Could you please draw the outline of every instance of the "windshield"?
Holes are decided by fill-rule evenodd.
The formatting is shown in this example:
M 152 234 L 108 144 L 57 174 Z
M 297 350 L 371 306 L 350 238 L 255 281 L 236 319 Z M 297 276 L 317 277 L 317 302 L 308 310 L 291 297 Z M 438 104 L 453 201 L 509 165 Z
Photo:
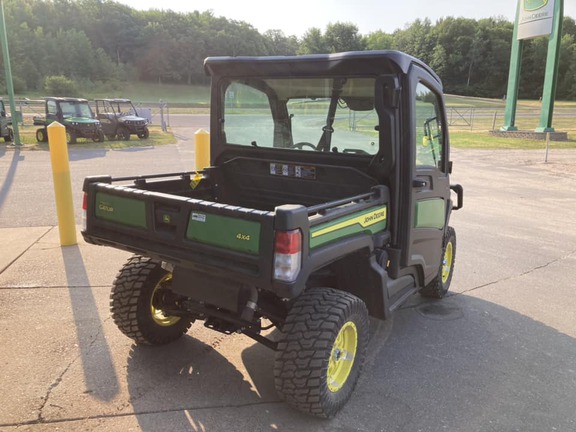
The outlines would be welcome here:
M 137 114 L 135 109 L 132 104 L 132 103 L 124 101 L 125 102 L 115 102 L 114 104 L 114 108 L 116 112 L 121 114 L 122 115 L 132 115 Z
M 375 154 L 378 150 L 378 117 L 374 107 L 374 96 L 375 82 L 374 78 L 297 78 L 249 79 L 233 80 L 227 83 L 224 92 L 224 133 L 227 144 L 257 147 L 272 147 L 296 150 L 313 151 L 328 151 L 336 153 Z
M 87 102 L 76 102 L 66 101 L 64 102 L 60 102 L 61 112 L 62 110 L 63 117 L 82 117 L 93 118 L 93 114 L 91 109 Z

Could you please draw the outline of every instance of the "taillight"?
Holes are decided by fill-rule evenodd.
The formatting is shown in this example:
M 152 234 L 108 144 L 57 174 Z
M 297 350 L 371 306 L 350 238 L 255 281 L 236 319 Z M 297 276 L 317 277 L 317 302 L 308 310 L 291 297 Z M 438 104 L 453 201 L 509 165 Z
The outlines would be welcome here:
M 302 235 L 299 229 L 288 231 L 276 231 L 275 235 L 274 254 L 274 278 L 281 281 L 290 282 L 295 280 L 301 268 L 302 242 Z
M 86 230 L 87 226 L 87 193 L 84 193 L 83 197 L 82 212 L 82 226 L 84 231 Z

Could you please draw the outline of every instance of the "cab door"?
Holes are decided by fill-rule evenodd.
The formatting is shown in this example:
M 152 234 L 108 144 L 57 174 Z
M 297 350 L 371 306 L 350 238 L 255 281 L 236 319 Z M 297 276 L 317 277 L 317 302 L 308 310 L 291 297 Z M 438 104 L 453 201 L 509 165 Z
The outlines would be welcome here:
M 450 196 L 448 138 L 443 99 L 439 82 L 422 69 L 415 67 L 411 76 L 410 85 L 411 120 L 410 125 L 410 183 L 405 190 L 410 194 L 409 205 L 407 251 L 405 255 L 406 263 L 412 269 L 420 287 L 425 286 L 437 275 L 441 265 L 443 241 L 451 205 Z
M 58 119 L 62 117 L 62 115 L 63 114 L 59 113 L 60 109 L 59 106 L 56 101 L 50 99 L 46 101 L 46 125 L 50 124 L 54 121 L 58 121 L 60 120 Z

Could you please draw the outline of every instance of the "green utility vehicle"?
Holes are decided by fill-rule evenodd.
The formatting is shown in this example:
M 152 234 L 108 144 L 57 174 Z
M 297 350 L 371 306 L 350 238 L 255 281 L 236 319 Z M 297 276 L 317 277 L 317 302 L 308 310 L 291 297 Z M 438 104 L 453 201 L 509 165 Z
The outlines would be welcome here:
M 52 122 L 57 121 L 66 127 L 66 139 L 69 144 L 75 144 L 78 138 L 86 138 L 91 139 L 95 142 L 104 142 L 104 134 L 100 122 L 96 119 L 92 110 L 87 100 L 85 99 L 62 97 L 45 97 L 45 117 L 38 116 L 34 117 L 34 125 L 41 126 L 36 132 L 36 138 L 38 142 L 48 142 L 48 137 L 47 128 Z
M 12 142 L 14 139 L 14 133 L 11 127 L 12 123 L 12 117 L 8 116 L 4 102 L 1 98 L 0 101 L 0 137 L 4 138 L 4 142 Z
M 148 122 L 145 118 L 138 116 L 138 112 L 132 103 L 129 99 L 95 99 L 96 109 L 96 115 L 102 126 L 105 136 L 109 139 L 129 140 L 132 134 L 137 136 L 141 139 L 147 139 L 149 136 Z
M 114 247 L 136 253 L 121 269 L 111 289 L 111 315 L 120 330 L 139 344 L 157 345 L 172 342 L 186 333 L 194 321 L 203 321 L 205 326 L 225 334 L 242 333 L 275 350 L 274 381 L 279 395 L 297 409 L 321 417 L 331 417 L 347 402 L 360 375 L 369 340 L 369 316 L 383 320 L 415 293 L 434 298 L 444 297 L 451 283 L 456 250 L 456 234 L 449 224 L 451 212 L 462 207 L 463 191 L 461 185 L 450 185 L 451 160 L 441 81 L 429 67 L 413 57 L 393 50 L 290 57 L 221 57 L 205 59 L 204 69 L 211 77 L 211 166 L 200 171 L 116 178 L 108 176 L 88 177 L 84 181 L 86 225 L 81 233 L 89 243 Z

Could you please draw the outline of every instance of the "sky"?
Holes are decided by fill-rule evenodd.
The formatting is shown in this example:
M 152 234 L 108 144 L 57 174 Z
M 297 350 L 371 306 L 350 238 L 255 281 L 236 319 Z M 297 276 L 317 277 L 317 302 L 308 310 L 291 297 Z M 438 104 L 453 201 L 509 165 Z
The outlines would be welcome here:
M 268 30 L 282 30 L 287 37 L 292 35 L 300 37 L 310 28 L 317 27 L 324 31 L 328 23 L 343 22 L 355 24 L 363 36 L 378 30 L 390 33 L 397 29 L 403 28 L 417 19 L 429 18 L 432 23 L 443 17 L 460 17 L 478 19 L 492 17 L 502 17 L 512 22 L 515 18 L 517 0 L 330 0 L 293 0 L 284 2 L 248 0 L 115 0 L 139 10 L 157 9 L 186 12 L 211 10 L 215 16 L 223 16 L 229 19 L 248 22 L 262 33 Z M 576 19 L 576 0 L 564 0 L 564 15 Z

